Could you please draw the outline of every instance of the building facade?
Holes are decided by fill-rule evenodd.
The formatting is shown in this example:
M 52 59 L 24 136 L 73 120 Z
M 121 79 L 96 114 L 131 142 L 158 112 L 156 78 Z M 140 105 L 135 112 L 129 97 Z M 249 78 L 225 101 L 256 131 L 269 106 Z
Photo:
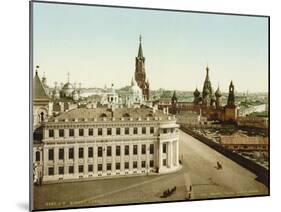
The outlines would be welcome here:
M 41 144 L 34 145 L 34 167 L 36 167 L 35 178 L 44 183 L 72 180 L 91 179 L 127 175 L 156 174 L 167 173 L 176 171 L 180 169 L 179 158 L 179 141 L 178 128 L 175 117 L 164 113 L 160 111 L 146 108 L 120 108 L 114 109 L 98 108 L 92 109 L 80 108 L 65 112 L 58 116 L 45 121 L 42 125 L 43 138 Z

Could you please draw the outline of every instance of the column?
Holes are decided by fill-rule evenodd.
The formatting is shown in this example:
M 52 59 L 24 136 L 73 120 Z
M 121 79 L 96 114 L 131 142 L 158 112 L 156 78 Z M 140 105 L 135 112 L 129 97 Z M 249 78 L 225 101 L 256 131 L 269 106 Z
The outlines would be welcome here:
M 48 137 L 48 129 L 44 129 L 43 134 L 43 139 L 47 139 Z
M 97 174 L 97 165 L 98 167 L 97 162 L 97 157 L 98 159 L 97 151 L 97 147 L 96 143 L 93 147 L 93 157 L 94 167 L 93 168 L 94 174 Z
M 108 146 L 104 145 L 102 147 L 102 157 L 103 171 L 104 173 L 106 170 L 106 166 L 107 162 L 106 164 L 106 158 L 107 148 L 106 147 Z M 103 129 L 104 131 L 104 128 Z
M 162 146 L 163 144 L 159 141 L 158 158 L 159 157 L 158 159 L 159 161 L 158 160 L 159 172 L 162 167 Z
M 137 144 L 138 148 L 137 152 L 138 164 L 138 169 L 142 169 L 141 166 L 141 144 L 139 143 Z
M 170 168 L 173 168 L 174 164 L 173 155 L 173 141 L 170 141 L 169 144 L 170 148 L 169 149 L 169 155 L 170 153 L 169 158 Z
M 120 152 L 121 150 L 120 154 L 121 152 L 120 159 L 120 166 L 121 172 L 125 173 L 124 172 L 124 144 L 122 143 L 120 143 Z
M 60 138 L 59 137 L 59 129 L 54 129 L 54 139 Z
M 89 129 L 88 128 L 84 128 L 84 137 L 88 137 L 89 135 Z
M 87 175 L 88 173 L 88 147 L 86 144 L 83 149 L 84 151 L 84 159 L 83 157 L 84 161 L 84 174 Z
M 58 148 L 56 145 L 54 148 L 54 175 L 58 175 Z
M 145 158 L 146 164 L 146 170 L 148 173 L 149 165 L 149 157 L 150 159 L 149 154 L 150 156 L 149 144 L 145 144 L 146 150 L 146 160 Z
M 48 159 L 48 149 L 45 147 L 44 146 L 43 153 L 43 167 L 44 165 L 43 172 L 43 176 L 47 176 L 48 174 L 48 165 L 47 167 Z
M 79 148 L 78 144 L 75 144 L 74 149 L 74 175 L 78 175 L 78 159 L 79 161 L 78 154 L 78 148 Z
M 64 147 L 64 175 L 68 174 L 68 162 L 67 164 L 68 160 L 68 156 L 69 158 L 68 153 L 68 147 Z
M 176 145 L 176 154 L 175 152 L 176 158 L 176 166 L 180 165 L 179 164 L 179 140 L 177 140 L 175 141 Z
M 75 138 L 79 137 L 79 133 L 78 128 L 74 128 L 74 136 Z
M 65 138 L 69 138 L 69 129 L 66 129 L 65 127 L 64 132 L 64 136 Z
M 130 171 L 133 170 L 133 157 L 134 159 L 133 154 L 133 145 L 131 142 L 129 145 L 129 169 Z
M 116 154 L 116 145 L 114 144 L 112 145 L 111 146 L 112 154 L 111 158 L 112 166 L 112 173 L 115 173 L 116 171 L 116 160 L 115 162 Z

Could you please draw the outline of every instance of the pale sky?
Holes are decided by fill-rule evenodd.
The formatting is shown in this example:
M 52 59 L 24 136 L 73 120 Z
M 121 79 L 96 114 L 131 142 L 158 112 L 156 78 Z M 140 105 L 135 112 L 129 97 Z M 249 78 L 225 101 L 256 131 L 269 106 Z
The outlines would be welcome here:
M 100 87 L 109 86 L 113 83 L 118 88 L 129 85 L 135 70 L 135 58 L 137 54 L 140 34 L 142 35 L 142 43 L 144 55 L 146 59 L 146 73 L 152 89 L 164 88 L 174 90 L 185 90 L 192 91 L 197 87 L 201 92 L 203 85 L 206 64 L 210 69 L 210 79 L 215 90 L 219 83 L 221 91 L 227 91 L 230 80 L 233 80 L 236 90 L 242 92 L 248 90 L 252 92 L 267 91 L 268 83 L 268 20 L 264 17 L 259 17 L 224 15 L 148 10 L 117 8 L 39 3 L 34 3 L 33 29 L 34 43 L 34 67 L 39 64 L 41 77 L 45 73 L 49 85 L 53 86 L 55 81 L 59 82 L 67 82 L 67 73 L 70 72 L 70 82 L 81 82 L 83 87 Z

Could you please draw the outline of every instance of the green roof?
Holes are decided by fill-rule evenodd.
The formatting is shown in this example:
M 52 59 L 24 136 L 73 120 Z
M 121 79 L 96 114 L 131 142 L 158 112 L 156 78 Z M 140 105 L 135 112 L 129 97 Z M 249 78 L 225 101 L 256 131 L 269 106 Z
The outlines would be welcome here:
M 33 98 L 34 100 L 38 99 L 43 100 L 50 100 L 50 98 L 47 93 L 39 77 L 37 71 L 33 79 Z

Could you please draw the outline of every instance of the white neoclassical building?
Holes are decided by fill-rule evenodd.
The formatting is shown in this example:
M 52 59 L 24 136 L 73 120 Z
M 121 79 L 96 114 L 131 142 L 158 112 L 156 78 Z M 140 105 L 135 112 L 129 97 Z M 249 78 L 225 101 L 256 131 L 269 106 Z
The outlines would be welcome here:
M 157 110 L 153 110 L 148 108 L 118 108 L 114 109 L 98 108 L 92 109 L 80 108 L 65 112 L 56 117 L 51 118 L 42 124 L 43 138 L 41 142 L 35 142 L 33 149 L 33 159 L 35 179 L 41 179 L 42 183 L 55 182 L 62 182 L 70 180 L 93 179 L 125 175 L 159 174 L 173 172 L 180 169 L 179 158 L 179 141 L 178 128 L 175 117 Z

